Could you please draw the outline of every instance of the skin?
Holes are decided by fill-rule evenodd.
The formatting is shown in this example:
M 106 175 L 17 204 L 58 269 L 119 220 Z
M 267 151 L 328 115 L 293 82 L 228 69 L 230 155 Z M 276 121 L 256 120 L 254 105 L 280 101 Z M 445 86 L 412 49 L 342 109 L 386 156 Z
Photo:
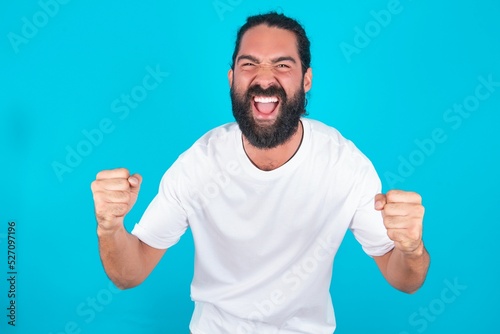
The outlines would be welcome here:
M 312 71 L 310 67 L 303 76 L 295 35 L 286 30 L 260 25 L 248 30 L 242 38 L 239 51 L 234 66 L 234 71 L 229 69 L 228 76 L 229 83 L 238 93 L 245 93 L 252 85 L 259 85 L 265 89 L 272 85 L 282 86 L 288 97 L 295 95 L 301 84 L 303 78 L 303 87 L 306 94 L 312 87 Z M 300 145 L 303 130 L 300 124 L 295 134 L 284 144 L 271 149 L 259 149 L 251 145 L 244 136 L 243 141 L 245 151 L 250 160 L 260 169 L 269 171 L 280 167 L 292 157 Z M 254 109 L 254 115 L 258 124 L 264 125 L 272 123 L 279 114 L 274 113 L 268 117 L 258 119 Z
M 166 249 L 157 249 L 149 246 L 141 241 L 135 236 L 127 232 L 124 226 L 124 217 L 131 209 L 136 201 L 143 178 L 138 174 L 130 175 L 128 170 L 120 168 L 118 169 L 101 171 L 97 176 L 91 187 L 93 193 L 97 223 L 97 231 L 101 261 L 108 277 L 121 289 L 131 288 L 143 282 L 151 272 L 165 253 Z
M 135 204 L 142 180 L 139 174 L 130 175 L 129 171 L 124 168 L 99 172 L 91 187 L 94 197 L 96 218 L 98 223 L 97 230 L 101 259 L 107 275 L 120 288 L 131 288 L 141 283 L 148 276 L 164 254 L 167 249 L 156 249 L 147 245 L 125 230 L 123 222 L 125 216 Z M 378 194 L 374 199 L 375 209 L 380 211 L 389 237 L 395 242 L 395 248 L 383 256 L 373 257 L 383 275 L 392 286 L 407 293 L 413 293 L 423 284 L 428 270 L 430 259 L 422 240 L 422 227 L 424 211 L 420 194 L 392 189 L 386 194 Z M 251 86 L 257 84 L 264 88 L 274 85 L 282 86 L 288 97 L 293 96 L 302 84 L 305 92 L 310 91 L 312 84 L 312 71 L 310 67 L 303 74 L 295 35 L 289 31 L 260 25 L 247 31 L 242 39 L 240 48 L 233 70 L 229 70 L 228 75 L 229 85 L 242 94 Z M 273 170 L 285 164 L 295 153 L 300 145 L 303 129 L 301 123 L 288 141 L 277 147 L 269 149 L 260 149 L 253 146 L 243 137 L 243 143 L 246 154 L 255 166 L 263 170 Z M 257 123 L 263 126 L 273 123 L 280 111 L 280 104 L 276 111 L 269 115 L 263 115 L 251 110 Z
M 424 246 L 422 238 L 423 226 L 424 209 L 421 196 L 414 192 L 409 192 L 398 190 L 391 190 L 384 194 L 379 194 L 375 196 L 375 209 L 381 212 L 383 219 L 389 238 L 395 242 L 395 248 L 383 256 L 373 257 L 383 275 L 392 286 L 401 291 L 408 293 L 414 293 L 420 288 L 426 277 L 430 262 L 430 257 Z

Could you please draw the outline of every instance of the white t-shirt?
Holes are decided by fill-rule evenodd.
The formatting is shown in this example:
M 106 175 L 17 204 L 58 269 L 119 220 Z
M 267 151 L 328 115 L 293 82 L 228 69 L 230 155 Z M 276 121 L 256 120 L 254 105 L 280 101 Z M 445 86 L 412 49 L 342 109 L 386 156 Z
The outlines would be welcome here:
M 262 171 L 255 167 L 246 155 L 242 145 L 241 131 L 236 123 L 223 125 L 207 133 L 177 159 L 164 175 L 157 194 L 132 232 L 145 243 L 155 248 L 166 249 L 176 244 L 188 226 L 192 230 L 195 246 L 195 265 L 191 293 L 195 308 L 190 325 L 192 334 L 290 334 L 295 333 L 332 334 L 336 326 L 333 308 L 329 291 L 334 257 L 348 228 L 369 256 L 380 256 L 391 250 L 394 245 L 387 235 L 380 213 L 374 209 L 374 196 L 381 191 L 380 181 L 370 161 L 349 141 L 342 137 L 338 131 L 315 120 L 302 119 L 304 134 L 300 148 L 286 164 L 272 171 Z

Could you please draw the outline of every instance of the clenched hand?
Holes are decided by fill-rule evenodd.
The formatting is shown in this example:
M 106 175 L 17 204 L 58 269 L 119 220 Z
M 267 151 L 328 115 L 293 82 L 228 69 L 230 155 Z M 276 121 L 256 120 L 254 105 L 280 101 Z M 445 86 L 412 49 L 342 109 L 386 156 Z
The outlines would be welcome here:
M 384 194 L 379 194 L 375 196 L 375 209 L 382 212 L 383 220 L 389 238 L 395 242 L 395 247 L 405 254 L 413 254 L 417 251 L 423 249 L 422 237 L 424 208 L 422 205 L 422 200 L 420 195 L 414 192 L 409 192 L 398 190 L 392 190 Z
M 97 174 L 96 179 L 91 185 L 95 206 L 95 212 L 98 224 L 98 229 L 102 231 L 115 231 L 123 226 L 124 217 L 131 209 L 136 202 L 142 181 L 142 177 L 138 174 L 131 175 L 127 169 L 121 168 L 118 169 L 101 171 Z

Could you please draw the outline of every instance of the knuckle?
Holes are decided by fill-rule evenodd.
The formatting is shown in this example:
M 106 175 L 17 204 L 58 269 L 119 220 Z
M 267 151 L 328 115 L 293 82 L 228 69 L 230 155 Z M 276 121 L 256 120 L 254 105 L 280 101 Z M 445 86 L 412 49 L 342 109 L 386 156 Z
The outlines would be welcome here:
M 409 215 L 413 217 L 420 217 L 422 213 L 422 209 L 420 205 L 418 204 L 410 204 L 409 207 Z
M 416 218 L 421 218 L 423 215 L 424 211 L 422 207 L 418 205 L 417 205 L 412 208 L 411 215 Z
M 107 211 L 106 205 L 103 203 L 95 203 L 95 213 L 97 217 L 102 217 L 106 215 Z
M 128 180 L 128 178 L 122 178 L 118 180 L 119 185 L 125 189 L 129 189 L 130 188 L 130 184 Z
M 414 227 L 409 231 L 408 235 L 410 239 L 415 241 L 420 239 L 421 237 L 421 229 L 418 227 Z
M 92 182 L 91 187 L 94 192 L 101 192 L 106 189 L 106 180 L 104 179 L 99 179 Z
M 98 190 L 97 190 L 93 192 L 93 198 L 96 205 L 101 203 L 104 202 L 104 193 Z
M 421 195 L 419 193 L 412 191 L 411 192 L 407 192 L 409 201 L 413 202 L 411 203 L 420 204 L 422 200 L 422 199 Z
M 410 223 L 412 224 L 413 228 L 420 229 L 422 229 L 422 220 L 418 217 L 414 218 L 412 218 Z
M 107 170 L 103 170 L 97 173 L 96 178 L 97 179 L 121 178 L 128 178 L 130 174 L 129 175 L 129 171 L 125 168 L 115 168 L 117 169 Z
M 388 237 L 392 240 L 395 241 L 400 241 L 400 235 L 396 230 L 390 229 L 387 232 Z
M 394 199 L 397 195 L 397 191 L 395 190 L 389 190 L 386 194 L 387 201 L 390 202 L 388 201 L 393 201 Z
M 109 170 L 101 170 L 103 171 L 99 171 L 96 175 L 96 179 L 102 179 L 107 178 L 110 172 Z
M 392 210 L 389 208 L 384 208 L 384 211 L 383 212 L 385 216 L 385 218 L 389 219 L 389 218 L 393 216 L 392 214 Z
M 397 190 L 393 189 L 392 189 L 388 191 L 387 190 L 387 195 L 391 195 L 391 196 L 397 193 Z
M 113 170 L 113 173 L 114 171 L 117 177 L 122 177 L 127 178 L 131 175 L 130 174 L 128 170 L 129 169 L 123 168 L 118 168 Z
M 409 236 L 410 240 L 414 241 L 418 241 L 420 238 L 420 233 L 417 231 L 411 232 Z
M 404 201 L 405 194 L 406 192 L 402 190 L 393 189 L 388 192 L 388 194 L 387 201 L 390 202 L 398 203 Z

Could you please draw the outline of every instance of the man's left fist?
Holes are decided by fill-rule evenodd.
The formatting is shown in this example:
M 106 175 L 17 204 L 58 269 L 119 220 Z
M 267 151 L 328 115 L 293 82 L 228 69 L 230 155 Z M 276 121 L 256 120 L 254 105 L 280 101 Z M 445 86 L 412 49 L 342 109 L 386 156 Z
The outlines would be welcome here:
M 422 199 L 420 195 L 414 192 L 409 192 L 398 190 L 391 190 L 384 194 L 377 194 L 375 197 L 375 209 L 381 211 L 383 219 L 389 238 L 395 242 L 395 247 L 404 253 L 410 255 L 423 250 L 422 243 L 422 237 L 424 209 L 422 205 Z

